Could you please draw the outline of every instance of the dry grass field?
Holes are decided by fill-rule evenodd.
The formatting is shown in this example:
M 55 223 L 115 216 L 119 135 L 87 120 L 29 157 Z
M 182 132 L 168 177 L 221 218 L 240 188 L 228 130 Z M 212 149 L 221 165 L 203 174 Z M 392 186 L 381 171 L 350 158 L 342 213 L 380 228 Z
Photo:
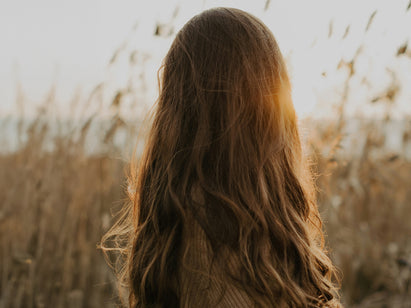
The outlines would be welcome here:
M 98 246 L 102 236 L 113 223 L 115 215 L 126 200 L 126 173 L 130 150 L 138 140 L 138 125 L 125 119 L 119 110 L 128 99 L 131 114 L 141 107 L 133 92 L 145 93 L 147 84 L 144 68 L 150 53 L 132 51 L 128 53 L 120 48 L 109 63 L 108 68 L 122 56 L 133 74 L 120 90 L 116 89 L 108 100 L 109 108 L 97 102 L 94 107 L 99 113 L 112 116 L 103 120 L 90 111 L 84 121 L 58 123 L 51 110 L 56 110 L 52 94 L 34 119 L 23 120 L 15 126 L 17 151 L 3 141 L 7 123 L 0 118 L 0 308 L 52 308 L 75 307 L 94 308 L 119 306 L 116 279 Z M 347 75 L 341 85 L 341 108 L 327 121 L 303 120 L 305 150 L 311 161 L 318 188 L 318 203 L 323 220 L 329 254 L 342 273 L 341 297 L 346 308 L 411 308 L 411 117 L 403 118 L 404 130 L 391 132 L 390 120 L 362 121 L 356 129 L 347 134 L 350 119 L 344 118 L 344 108 L 350 89 L 350 79 L 356 77 L 357 82 L 369 81 L 355 76 L 355 61 L 363 47 L 359 47 L 351 61 L 341 61 L 336 69 L 345 70 Z M 393 81 L 384 92 L 370 100 L 374 104 L 395 105 L 399 90 L 396 76 L 392 73 Z M 95 100 L 101 99 L 98 85 L 87 102 L 73 100 L 70 110 L 86 109 Z M 405 67 L 411 57 L 410 49 L 405 42 L 395 54 L 405 62 L 397 62 Z M 400 148 L 394 151 L 384 146 L 394 134 L 401 143 Z M 345 141 L 357 136 L 361 142 L 348 147 Z M 17 109 L 24 109 L 24 96 L 18 94 Z M 118 135 L 122 135 L 124 147 L 115 140 Z M 368 20 L 367 31 L 376 12 Z M 411 9 L 411 1 L 406 10 Z
M 93 155 L 86 153 L 86 137 L 90 123 L 85 123 L 70 135 L 58 135 L 53 138 L 51 150 L 44 150 L 50 128 L 46 120 L 39 118 L 21 133 L 27 134 L 18 151 L 0 154 L 0 307 L 113 307 L 117 305 L 115 277 L 97 246 L 102 235 L 111 224 L 113 215 L 125 199 L 125 178 L 126 160 L 120 158 L 123 153 L 110 142 L 116 128 L 106 129 L 111 135 L 100 138 L 105 150 Z M 308 125 L 307 149 L 314 163 L 313 168 L 318 177 L 318 197 L 331 255 L 343 274 L 342 297 L 346 307 L 411 307 L 411 188 L 411 162 L 406 160 L 401 153 L 386 153 L 380 150 L 381 155 L 373 155 L 382 145 L 381 128 L 371 124 L 365 125 L 359 133 L 365 136 L 365 143 L 360 156 L 351 157 L 346 149 L 340 147 L 342 125 L 331 122 L 327 125 Z M 410 142 L 410 132 L 404 132 L 403 143 Z

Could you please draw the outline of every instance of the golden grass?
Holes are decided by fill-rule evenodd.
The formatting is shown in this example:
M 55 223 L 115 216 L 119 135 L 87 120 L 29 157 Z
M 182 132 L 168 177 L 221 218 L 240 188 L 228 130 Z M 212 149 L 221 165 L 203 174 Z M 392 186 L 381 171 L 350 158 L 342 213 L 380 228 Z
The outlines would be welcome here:
M 1 185 L 0 198 L 2 203 L 0 213 L 0 307 L 113 307 L 115 293 L 112 275 L 96 246 L 102 234 L 109 227 L 111 216 L 110 210 L 122 200 L 123 162 L 105 155 L 99 156 L 85 156 L 83 144 L 74 143 L 68 138 L 55 140 L 55 150 L 48 153 L 43 150 L 45 131 L 40 121 L 30 132 L 27 144 L 15 153 L 0 156 L 0 181 Z
M 44 151 L 44 145 L 47 141 L 48 123 L 38 119 L 28 130 L 27 142 L 16 152 L 0 155 L 0 201 L 0 307 L 112 307 L 117 305 L 115 277 L 96 246 L 103 234 L 112 223 L 112 212 L 119 208 L 125 197 L 125 162 L 117 158 L 119 154 L 115 151 L 103 152 L 99 155 L 86 155 L 85 138 L 90 126 L 89 121 L 78 129 L 80 139 L 61 135 L 54 139 L 53 151 Z M 310 134 L 307 148 L 315 162 L 315 170 L 318 174 L 319 203 L 324 220 L 328 243 L 333 259 L 343 273 L 342 297 L 346 307 L 411 307 L 410 281 L 411 277 L 411 163 L 398 154 L 376 157 L 369 154 L 382 144 L 375 141 L 376 126 L 364 126 L 361 133 L 368 138 L 360 157 L 351 157 L 338 147 L 341 135 L 341 122 L 333 126 L 309 128 L 317 134 Z M 111 126 L 100 140 L 110 147 L 109 139 L 116 133 Z M 403 142 L 409 142 L 406 135 Z
M 403 157 L 400 153 L 381 152 L 382 141 L 377 142 L 375 137 L 382 128 L 379 123 L 364 126 L 358 133 L 364 136 L 366 141 L 359 157 L 348 157 L 344 150 L 330 151 L 326 154 L 320 154 L 325 144 L 339 139 L 340 134 L 331 126 L 318 137 L 310 140 L 310 147 L 316 162 L 315 166 L 318 174 L 319 204 L 324 222 L 332 258 L 343 273 L 342 295 L 347 307 L 411 307 L 411 196 L 411 162 Z M 378 156 L 371 156 L 377 149 L 382 153 Z M 404 132 L 404 143 L 409 142 L 406 137 L 409 132 Z

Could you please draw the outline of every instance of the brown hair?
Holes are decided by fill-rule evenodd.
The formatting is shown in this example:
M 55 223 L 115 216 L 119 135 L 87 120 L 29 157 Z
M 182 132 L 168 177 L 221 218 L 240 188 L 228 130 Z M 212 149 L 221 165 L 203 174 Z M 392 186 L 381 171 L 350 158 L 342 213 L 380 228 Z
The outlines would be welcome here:
M 188 219 L 195 219 L 204 231 L 212 248 L 213 259 L 221 263 L 222 277 L 245 291 L 257 306 L 296 307 L 340 307 L 334 287 L 335 270 L 325 252 L 321 223 L 315 198 L 316 193 L 307 158 L 303 155 L 295 112 L 290 94 L 291 88 L 284 60 L 271 31 L 257 18 L 241 10 L 229 8 L 214 8 L 193 17 L 178 33 L 163 63 L 160 81 L 160 93 L 144 153 L 137 168 L 132 163 L 130 181 L 132 202 L 118 222 L 103 238 L 103 243 L 114 238 L 120 243 L 117 247 L 126 257 L 124 276 L 129 292 L 129 307 L 179 307 L 178 268 L 184 263 L 182 233 Z M 234 255 L 242 271 L 235 272 L 224 266 L 222 252 L 227 250 Z M 199 194 L 204 202 L 197 202 Z

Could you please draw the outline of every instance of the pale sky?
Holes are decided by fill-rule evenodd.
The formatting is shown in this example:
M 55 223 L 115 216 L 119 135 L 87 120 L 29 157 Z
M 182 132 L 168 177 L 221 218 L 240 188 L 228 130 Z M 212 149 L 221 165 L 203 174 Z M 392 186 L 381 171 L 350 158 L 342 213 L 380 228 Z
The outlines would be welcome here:
M 127 63 L 119 61 L 116 68 L 108 68 L 108 63 L 115 50 L 128 41 L 128 48 L 145 52 L 150 58 L 145 69 L 148 92 L 144 100 L 154 101 L 156 93 L 156 72 L 172 38 L 153 37 L 156 22 L 169 22 L 177 5 L 179 10 L 173 24 L 177 31 L 190 17 L 204 9 L 215 6 L 233 6 L 249 11 L 262 19 L 272 30 L 289 64 L 294 90 L 294 102 L 298 113 L 303 116 L 315 112 L 322 108 L 314 108 L 316 104 L 331 104 L 336 98 L 347 72 L 344 68 L 336 70 L 341 58 L 350 61 L 360 45 L 364 45 L 355 67 L 358 76 L 353 82 L 355 96 L 350 98 L 354 102 L 353 113 L 358 105 L 373 98 L 390 83 L 390 74 L 386 68 L 395 71 L 402 88 L 397 99 L 407 112 L 411 112 L 411 87 L 404 86 L 411 84 L 411 60 L 409 56 L 395 57 L 396 49 L 408 40 L 411 45 L 411 10 L 406 11 L 408 0 L 383 1 L 367 0 L 348 0 L 344 1 L 322 0 L 271 0 L 269 9 L 264 13 L 265 1 L 152 0 L 148 1 L 116 0 L 0 0 L 0 115 L 15 113 L 15 102 L 16 84 L 20 84 L 25 94 L 25 103 L 34 106 L 43 100 L 52 83 L 57 84 L 57 101 L 64 106 L 68 103 L 80 86 L 85 94 L 100 82 L 110 80 L 114 88 L 122 84 L 129 74 Z M 364 32 L 371 14 L 377 10 L 368 33 Z M 350 29 L 344 40 L 342 38 L 349 24 Z

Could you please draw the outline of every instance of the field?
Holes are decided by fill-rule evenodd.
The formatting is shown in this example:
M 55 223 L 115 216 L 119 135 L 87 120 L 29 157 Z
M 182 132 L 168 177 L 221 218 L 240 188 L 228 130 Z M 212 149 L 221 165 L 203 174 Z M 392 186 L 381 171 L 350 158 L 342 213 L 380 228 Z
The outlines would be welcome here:
M 148 113 L 145 103 L 152 101 L 154 76 L 152 68 L 161 62 L 155 56 L 164 45 L 150 44 L 131 35 L 115 52 L 107 65 L 107 76 L 85 97 L 75 94 L 63 113 L 54 85 L 35 113 L 26 94 L 17 90 L 15 115 L 10 118 L 0 117 L 0 308 L 82 307 L 87 308 L 120 307 L 116 278 L 99 247 L 100 239 L 114 221 L 116 214 L 127 200 L 126 176 L 133 147 L 137 144 L 137 154 L 141 152 L 146 126 L 141 117 Z M 300 119 L 305 152 L 311 161 L 318 189 L 318 204 L 323 220 L 329 254 L 342 274 L 341 299 L 346 308 L 411 308 L 411 114 L 404 115 L 396 105 L 410 106 L 410 91 L 411 51 L 408 27 L 401 28 L 401 18 L 409 20 L 411 2 L 403 1 L 403 8 L 389 19 L 383 18 L 389 7 L 396 7 L 392 1 L 384 11 L 371 11 L 365 18 L 361 29 L 345 25 L 342 33 L 338 32 L 338 23 L 331 20 L 322 40 L 310 42 L 310 49 L 298 48 L 304 60 L 296 66 L 314 63 L 300 69 L 309 71 L 327 62 L 328 56 L 342 57 L 327 69 L 327 65 L 318 70 L 317 86 L 324 87 L 324 106 L 336 105 L 327 120 Z M 167 41 L 171 37 L 179 12 L 176 7 L 170 21 L 157 21 L 152 35 Z M 381 111 L 379 119 L 349 118 L 346 107 L 351 103 L 367 107 L 366 111 Z M 389 46 L 388 62 L 384 62 L 384 52 L 379 44 Z M 354 10 L 348 14 L 342 11 L 341 15 L 355 15 L 360 6 L 352 0 Z M 304 7 L 297 7 L 298 11 L 311 18 Z M 378 22 L 388 27 L 373 31 Z M 364 30 L 362 38 L 356 43 L 356 35 Z M 69 49 L 66 58 L 76 62 Z M 317 75 L 303 74 L 303 87 L 308 77 Z M 308 4 L 323 15 L 329 14 Z M 402 39 L 394 44 L 390 37 Z M 346 49 L 353 52 L 339 54 Z M 271 1 L 265 1 L 267 10 Z M 384 29 L 386 36 L 379 36 Z M 302 103 L 307 103 L 303 94 Z
M 20 127 L 21 143 L 17 151 L 0 154 L 0 201 L 0 307 L 112 307 L 117 306 L 115 277 L 97 246 L 102 235 L 112 223 L 112 217 L 125 201 L 127 156 L 113 141 L 117 130 L 128 130 L 129 143 L 135 143 L 137 134 L 125 124 L 120 127 L 115 119 L 97 138 L 101 145 L 101 151 L 93 154 L 87 152 L 88 133 L 93 119 L 85 122 L 70 133 L 55 134 L 50 139 L 50 125 L 46 117 L 40 116 L 25 128 Z M 411 201 L 411 162 L 404 157 L 403 153 L 391 153 L 384 149 L 383 123 L 363 123 L 360 133 L 364 138 L 362 149 L 356 156 L 342 146 L 344 122 L 331 121 L 327 124 L 307 121 L 303 124 L 307 133 L 306 150 L 314 162 L 313 169 L 317 175 L 319 203 L 327 236 L 326 241 L 333 259 L 343 274 L 342 299 L 346 307 L 411 307 Z M 404 147 L 410 143 L 411 131 L 404 129 L 402 138 Z

